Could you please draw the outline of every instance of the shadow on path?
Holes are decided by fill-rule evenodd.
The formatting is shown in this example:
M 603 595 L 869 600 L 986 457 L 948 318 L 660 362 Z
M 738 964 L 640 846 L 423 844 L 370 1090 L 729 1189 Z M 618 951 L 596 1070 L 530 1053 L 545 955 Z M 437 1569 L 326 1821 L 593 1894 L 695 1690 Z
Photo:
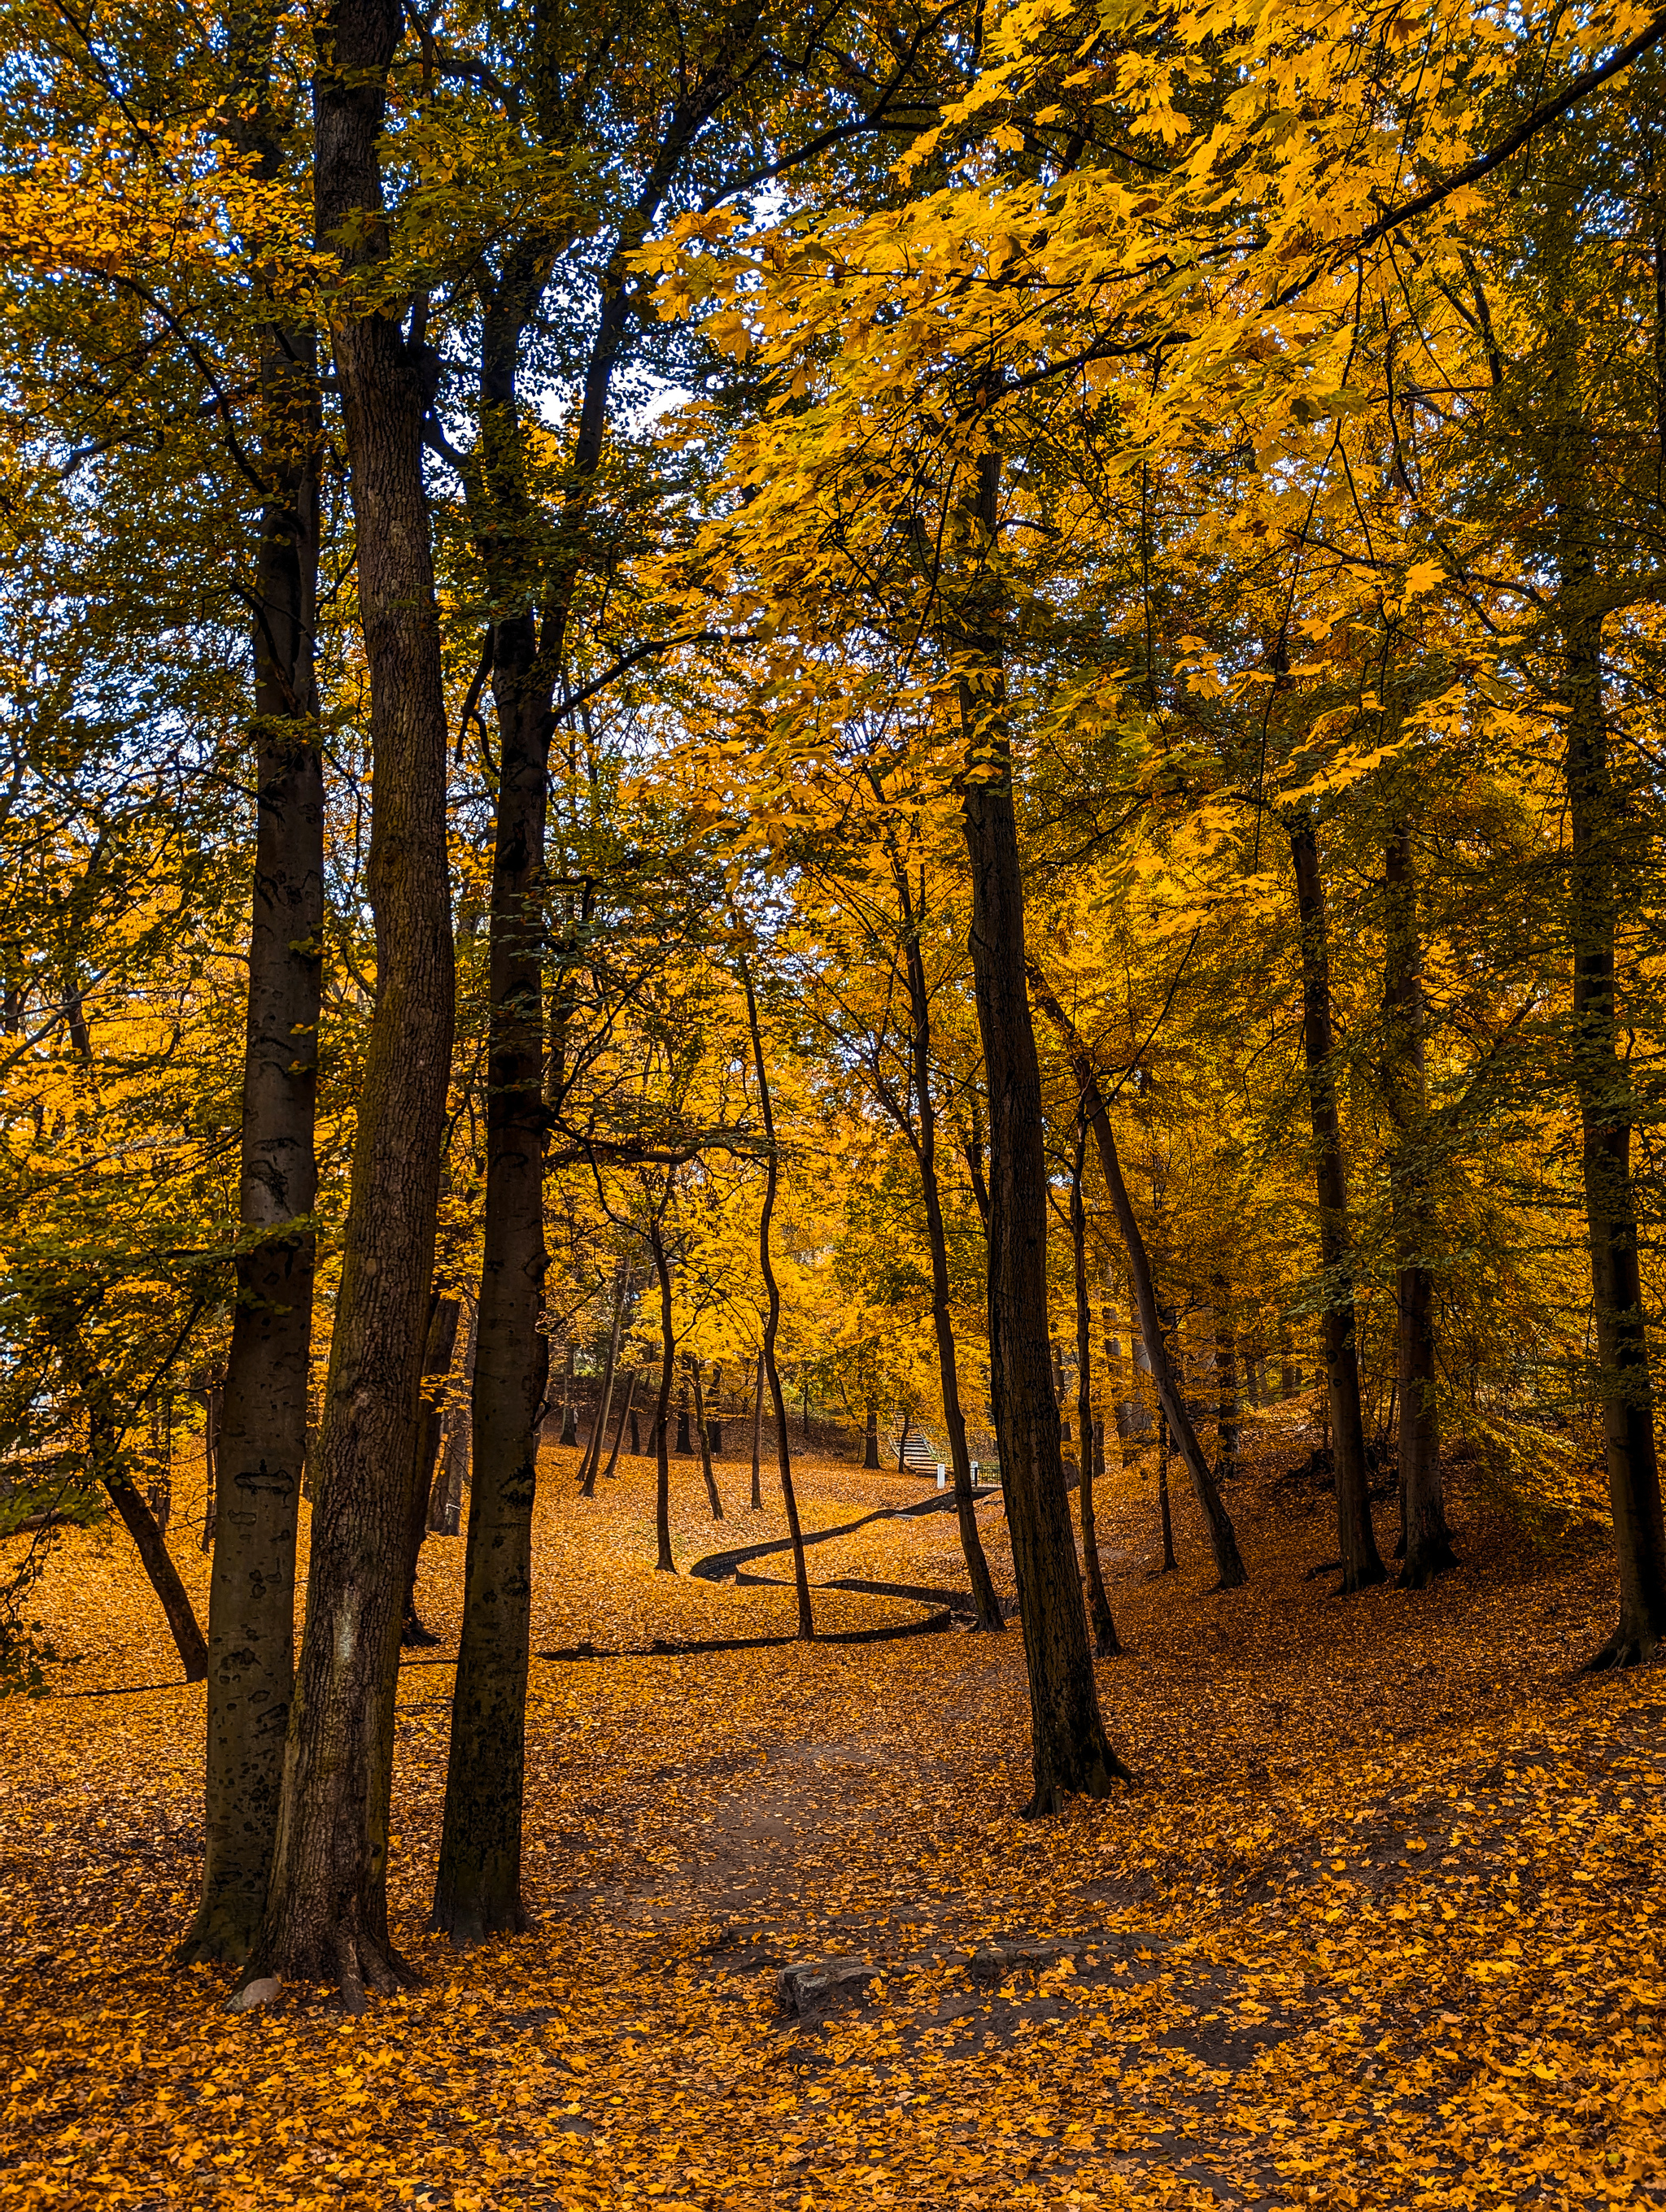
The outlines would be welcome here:
M 613 1651 L 602 1650 L 587 1644 L 534 1653 L 538 1659 L 552 1662 L 617 1660 L 656 1656 L 684 1656 L 755 1650 L 793 1644 L 801 1641 L 795 1633 L 745 1638 L 677 1641 L 656 1638 L 648 1645 Z M 812 1640 L 824 1645 L 863 1645 L 945 1632 L 952 1626 L 954 1615 L 945 1610 L 915 1621 L 853 1631 L 819 1633 Z

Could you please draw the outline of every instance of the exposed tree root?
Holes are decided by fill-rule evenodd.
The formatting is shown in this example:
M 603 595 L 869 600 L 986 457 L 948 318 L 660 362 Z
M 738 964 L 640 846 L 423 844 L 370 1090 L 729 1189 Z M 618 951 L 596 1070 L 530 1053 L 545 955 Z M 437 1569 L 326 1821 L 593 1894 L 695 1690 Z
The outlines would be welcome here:
M 1395 1588 L 1404 1590 L 1416 1590 L 1427 1588 L 1439 1577 L 1456 1569 L 1459 1564 L 1456 1554 L 1449 1542 L 1442 1542 L 1421 1547 L 1407 1557 L 1400 1572 L 1395 1580 Z
M 1594 1673 L 1620 1670 L 1651 1662 L 1661 1656 L 1661 1638 L 1650 1632 L 1622 1622 L 1585 1664 L 1583 1672 Z

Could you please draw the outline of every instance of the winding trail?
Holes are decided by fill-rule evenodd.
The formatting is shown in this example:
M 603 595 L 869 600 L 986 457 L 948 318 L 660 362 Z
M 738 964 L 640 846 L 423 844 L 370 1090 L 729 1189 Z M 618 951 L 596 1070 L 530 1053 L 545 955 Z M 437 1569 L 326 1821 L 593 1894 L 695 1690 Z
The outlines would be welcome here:
M 919 1517 L 929 1513 L 953 1510 L 956 1501 L 952 1490 L 944 1490 L 915 1504 L 904 1507 L 882 1507 L 848 1523 L 806 1534 L 802 1540 L 805 1548 L 849 1534 L 880 1519 Z M 693 1564 L 689 1570 L 690 1577 L 718 1582 L 746 1562 L 792 1550 L 790 1537 L 712 1554 Z M 853 1583 L 830 1583 L 824 1586 L 882 1589 L 890 1586 Z M 980 1494 L 977 1502 L 1000 1498 L 1001 1492 L 993 1488 Z

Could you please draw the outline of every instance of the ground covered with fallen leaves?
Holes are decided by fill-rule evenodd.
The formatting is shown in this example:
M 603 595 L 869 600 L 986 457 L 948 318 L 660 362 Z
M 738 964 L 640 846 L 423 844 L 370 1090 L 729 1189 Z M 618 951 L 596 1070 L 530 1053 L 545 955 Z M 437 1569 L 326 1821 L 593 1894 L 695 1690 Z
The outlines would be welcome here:
M 1662 2080 L 1663 1675 L 1590 1680 L 1574 1669 L 1611 1626 L 1612 1561 L 1597 1547 L 1545 1553 L 1461 1489 L 1454 1503 L 1465 1565 L 1431 1593 L 1334 1599 L 1332 1502 L 1287 1473 L 1313 1442 L 1289 1420 L 1262 1425 L 1256 1458 L 1230 1495 L 1252 1581 L 1213 1596 L 1199 1528 L 1177 1498 L 1181 1572 L 1157 1577 L 1150 1475 L 1113 1476 L 1102 1492 L 1102 1547 L 1125 1656 L 1097 1668 L 1107 1718 L 1138 1783 L 1114 1801 L 1027 1826 L 1026 1705 L 1020 1639 L 943 1628 L 891 1640 L 791 1644 L 790 1568 L 775 1554 L 721 1584 L 685 1573 L 702 1557 L 784 1534 L 779 1512 L 746 1510 L 746 1469 L 719 1465 L 729 1517 L 714 1528 L 696 1464 L 676 1464 L 678 1579 L 654 1573 L 651 1468 L 633 1460 L 588 1503 L 573 1496 L 574 1453 L 544 1457 L 529 1753 L 526 1937 L 459 1955 L 424 1929 L 439 1820 L 463 1546 L 426 1545 L 422 1605 L 443 1641 L 401 1671 L 392 1913 L 420 1986 L 350 2020 L 320 1990 L 243 2017 L 224 2012 L 231 1975 L 169 1965 L 194 1892 L 204 1691 L 187 1688 L 120 1528 L 64 1534 L 33 1604 L 67 1657 L 45 1700 L 0 1706 L 0 2030 L 7 2063 L 0 2205 L 563 2207 L 576 2212 L 1110 2205 L 1572 2206 L 1666 2203 Z M 818 1624 L 840 1635 L 938 1620 L 964 1580 L 952 1513 L 877 1519 L 809 1553 L 812 1581 L 903 1585 L 917 1594 L 818 1589 Z M 926 1496 L 922 1481 L 822 1461 L 802 1473 L 806 1525 L 819 1532 Z M 1012 1595 L 999 1498 L 979 1510 L 997 1581 Z M 205 1564 L 182 1528 L 174 1547 L 202 1605 Z

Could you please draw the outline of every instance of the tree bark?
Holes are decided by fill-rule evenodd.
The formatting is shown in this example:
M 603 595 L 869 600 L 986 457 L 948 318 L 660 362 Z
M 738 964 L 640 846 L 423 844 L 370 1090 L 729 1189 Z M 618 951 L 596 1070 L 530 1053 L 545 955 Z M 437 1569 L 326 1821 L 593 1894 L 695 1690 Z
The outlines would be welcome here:
M 1024 898 L 1004 684 L 989 571 L 983 568 L 970 583 L 972 600 L 961 626 L 958 687 L 968 770 L 962 787 L 962 824 L 972 882 L 970 943 L 978 1023 L 987 1073 L 989 1123 L 988 1225 L 992 1399 L 1022 1620 L 1030 1691 L 1033 1792 L 1025 1812 L 1031 1818 L 1057 1811 L 1067 1792 L 1104 1796 L 1128 1771 L 1110 1743 L 1097 1701 L 1061 1456 L 1058 1412 L 1052 1389 L 1047 1273 L 1047 1187 L 1039 1069 L 1026 988 Z M 976 518 L 987 556 L 996 545 L 999 458 L 982 462 Z
M 1241 1587 L 1247 1579 L 1231 1519 L 1199 1443 L 1175 1376 L 1160 1316 L 1149 1259 L 1122 1176 L 1113 1133 L 1093 1062 L 1085 1042 L 1033 963 L 1028 970 L 1037 1001 L 1059 1031 L 1077 1081 L 1084 1115 L 1093 1133 L 1104 1178 L 1125 1248 L 1142 1338 L 1159 1407 L 1186 1462 L 1209 1535 L 1219 1590 Z
M 721 1501 L 714 1476 L 709 1432 L 706 1419 L 699 1363 L 692 1360 L 691 1366 L 696 1419 L 699 1435 L 702 1469 L 713 1520 L 717 1521 L 725 1518 Z
M 1304 1047 L 1316 1164 L 1322 1257 L 1327 1279 L 1322 1327 L 1332 1436 L 1342 1595 L 1351 1594 L 1386 1579 L 1371 1518 L 1361 1412 L 1347 1188 L 1334 1073 L 1327 916 L 1312 819 L 1304 809 L 1290 830 L 1300 920 Z
M 866 1410 L 863 1466 L 864 1471 L 878 1471 L 880 1467 L 878 1426 L 878 1408 L 870 1405 Z
M 771 1099 L 755 993 L 749 966 L 743 958 L 741 969 L 766 1146 L 766 1187 L 759 1227 L 760 1267 L 768 1300 L 761 1357 L 769 1383 L 777 1431 L 778 1467 L 792 1548 L 798 1611 L 798 1637 L 804 1641 L 813 1638 L 814 1628 L 801 1528 L 791 1473 L 790 1449 L 783 1392 L 775 1354 L 781 1309 L 779 1288 L 773 1265 L 770 1240 L 778 1179 L 778 1158 Z
M 1426 1020 L 1411 834 L 1402 823 L 1389 830 L 1385 855 L 1385 942 L 1383 1095 L 1395 1133 L 1389 1171 L 1396 1264 L 1397 1319 L 1398 1468 L 1402 1527 L 1400 1586 L 1418 1589 L 1456 1565 L 1445 1515 L 1440 1467 L 1432 1276 L 1426 1258 L 1431 1227 L 1426 1196 L 1425 1036 Z
M 400 1640 L 404 1647 L 433 1646 L 440 1640 L 423 1626 L 416 1608 L 416 1590 L 422 1545 L 430 1522 L 435 1471 L 443 1435 L 445 1384 L 453 1365 L 460 1304 L 456 1297 L 434 1294 L 423 1356 L 421 1397 L 414 1440 L 410 1532 Z
M 423 1323 L 431 1273 L 453 1016 L 453 944 L 447 867 L 447 726 L 421 443 L 428 372 L 386 307 L 344 312 L 333 331 L 356 526 L 358 593 L 370 683 L 374 794 L 368 878 L 376 934 L 377 994 L 359 1099 L 350 1199 L 315 1479 L 307 1616 L 286 1747 L 284 1779 L 266 1911 L 244 1977 L 335 1980 L 351 2009 L 362 2008 L 366 1984 L 387 1991 L 410 1977 L 387 1940 L 386 1883 L 394 1687 Z M 314 179 L 319 245 L 355 269 L 386 253 L 379 152 L 388 74 L 403 21 L 395 0 L 333 0 L 317 35 Z
M 1091 1312 L 1086 1261 L 1086 1224 L 1083 1187 L 1086 1132 L 1085 1120 L 1079 1115 L 1071 1191 L 1070 1212 L 1076 1315 L 1077 1425 L 1079 1439 L 1079 1509 L 1089 1597 L 1089 1613 L 1094 1634 L 1096 1657 L 1118 1656 L 1122 1650 L 1106 1590 L 1097 1548 L 1095 1498 L 1094 1436 L 1091 1365 Z

